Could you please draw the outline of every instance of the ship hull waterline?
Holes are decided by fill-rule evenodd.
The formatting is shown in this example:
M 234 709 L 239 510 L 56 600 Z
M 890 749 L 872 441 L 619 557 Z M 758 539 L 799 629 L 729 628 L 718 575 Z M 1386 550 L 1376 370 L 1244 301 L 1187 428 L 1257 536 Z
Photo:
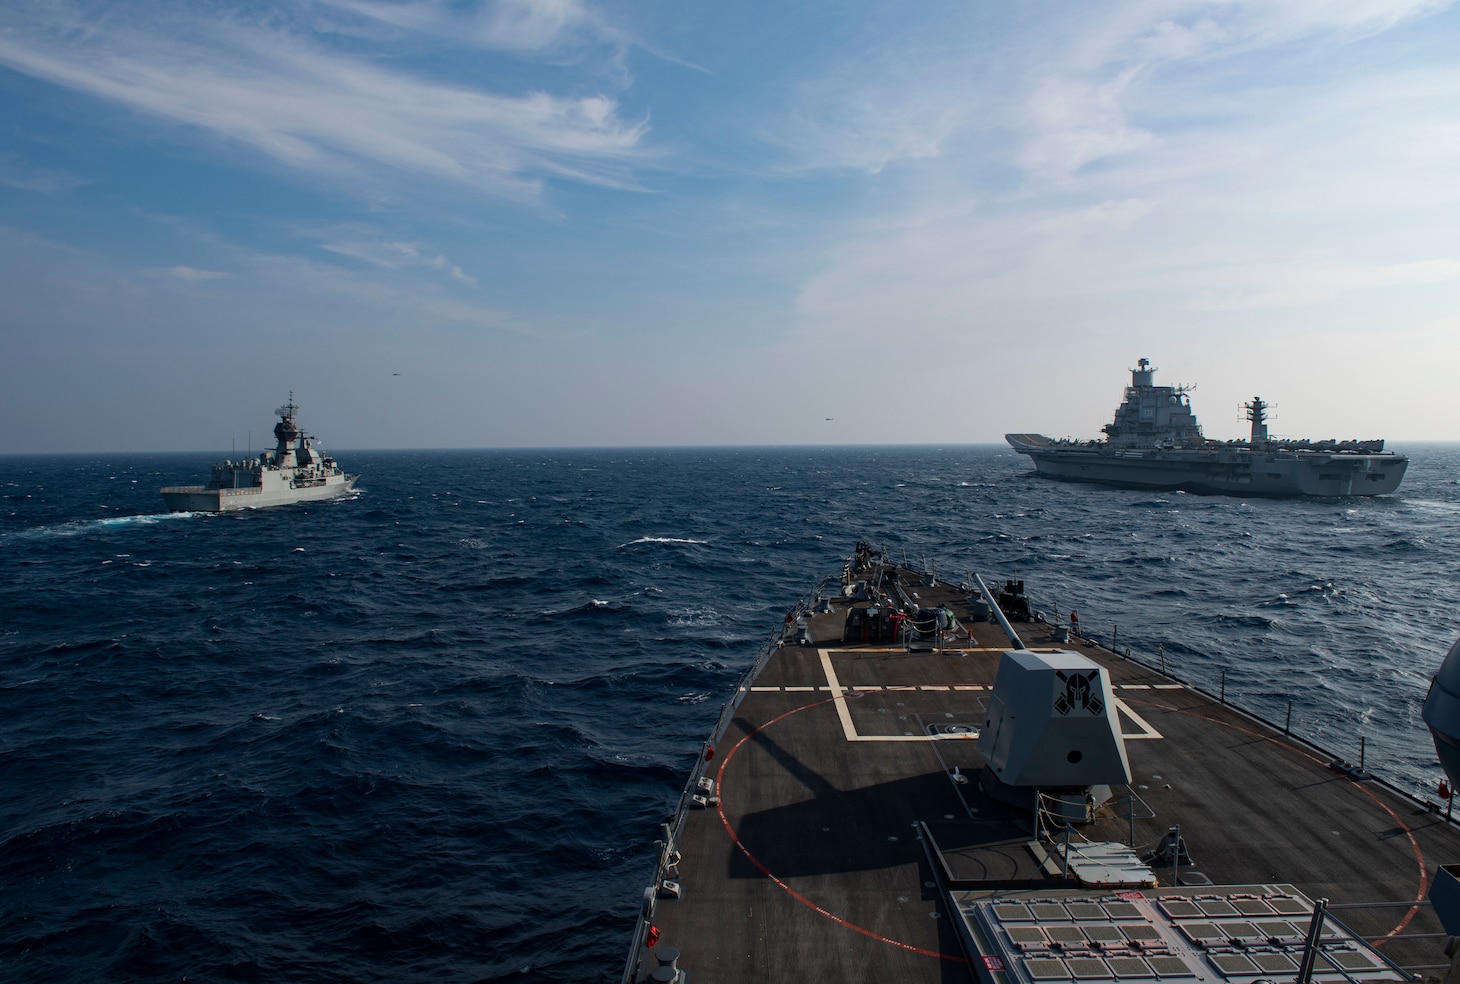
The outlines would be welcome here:
M 1393 494 L 1401 483 L 1409 463 L 1405 457 L 1390 455 L 1348 455 L 1316 453 L 1304 458 L 1301 453 L 1141 451 L 1122 452 L 1067 450 L 1051 451 L 1015 446 L 1015 450 L 1030 457 L 1040 477 L 1129 488 L 1277 497 L 1337 497 Z
M 257 487 L 233 489 L 229 488 L 215 489 L 198 486 L 165 488 L 161 492 L 169 512 L 226 512 L 286 505 L 300 502 L 323 501 L 341 497 L 353 491 L 356 476 L 349 476 L 340 480 L 312 487 L 270 489 Z

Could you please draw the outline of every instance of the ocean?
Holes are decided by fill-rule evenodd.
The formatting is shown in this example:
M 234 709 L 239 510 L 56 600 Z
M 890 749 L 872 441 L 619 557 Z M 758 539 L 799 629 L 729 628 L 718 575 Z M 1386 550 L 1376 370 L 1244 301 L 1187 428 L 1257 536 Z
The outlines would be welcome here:
M 0 456 L 0 978 L 19 981 L 615 981 L 621 972 L 642 891 L 653 875 L 654 840 L 726 698 L 794 603 L 836 572 L 859 538 L 952 580 L 1022 578 L 1037 609 L 1078 614 L 1084 631 L 1272 720 L 1354 762 L 1412 793 L 1430 796 L 1442 775 L 1419 714 L 1429 680 L 1460 631 L 1460 445 L 1417 445 L 1400 493 L 1375 499 L 1257 500 L 1092 488 L 1037 479 L 1025 459 L 999 447 L 337 452 L 341 464 L 363 476 L 349 499 L 225 515 L 165 514 L 157 487 L 203 480 L 207 455 Z

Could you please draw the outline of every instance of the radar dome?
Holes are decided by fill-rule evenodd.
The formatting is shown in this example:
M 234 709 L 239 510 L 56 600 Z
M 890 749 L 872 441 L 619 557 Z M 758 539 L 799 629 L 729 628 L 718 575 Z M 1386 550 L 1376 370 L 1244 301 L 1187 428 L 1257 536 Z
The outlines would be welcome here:
M 1433 681 L 1424 703 L 1422 715 L 1432 734 L 1438 756 L 1453 785 L 1460 782 L 1460 639 L 1450 649 Z

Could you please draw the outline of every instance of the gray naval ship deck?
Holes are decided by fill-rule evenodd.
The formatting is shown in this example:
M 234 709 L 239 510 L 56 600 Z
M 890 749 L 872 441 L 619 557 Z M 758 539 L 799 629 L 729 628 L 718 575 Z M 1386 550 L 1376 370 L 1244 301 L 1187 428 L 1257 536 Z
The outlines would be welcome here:
M 940 583 L 872 556 L 848 564 L 845 583 L 870 582 L 872 597 L 850 598 L 831 581 L 831 598 L 800 604 L 728 704 L 675 814 L 663 826 L 659 866 L 647 891 L 623 979 L 704 983 L 758 981 L 877 981 L 1027 984 L 1128 980 L 1173 982 L 1344 981 L 1438 978 L 1448 963 L 1442 926 L 1425 900 L 1435 863 L 1460 859 L 1460 835 L 1434 804 L 1422 803 L 1204 692 L 1043 623 L 1016 621 L 1010 629 L 1035 653 L 1077 652 L 1103 668 L 1129 763 L 1130 782 L 1116 785 L 1091 822 L 1068 825 L 1056 815 L 1009 806 L 982 791 L 978 732 L 986 726 L 999 662 L 1014 646 L 1003 627 L 975 614 L 979 589 Z M 946 606 L 956 618 L 938 650 L 936 636 L 908 645 L 893 642 L 888 611 Z

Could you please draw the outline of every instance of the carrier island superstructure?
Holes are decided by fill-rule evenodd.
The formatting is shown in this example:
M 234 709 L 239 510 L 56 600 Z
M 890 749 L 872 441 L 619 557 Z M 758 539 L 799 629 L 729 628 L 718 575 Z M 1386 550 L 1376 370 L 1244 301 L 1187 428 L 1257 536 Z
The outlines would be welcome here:
M 1259 396 L 1244 405 L 1251 428 L 1250 440 L 1224 442 L 1205 438 L 1190 406 L 1187 386 L 1155 386 L 1153 366 L 1141 358 L 1112 423 L 1104 426 L 1105 441 L 1055 440 L 1040 434 L 1006 434 L 1006 440 L 1017 452 L 1029 456 L 1040 475 L 1060 479 L 1124 486 L 1185 490 L 1204 493 L 1284 496 L 1338 496 L 1390 494 L 1397 489 L 1407 469 L 1408 456 L 1384 451 L 1384 441 L 1319 441 L 1274 439 L 1267 433 L 1267 405 Z
M 280 419 L 273 429 L 277 444 L 275 450 L 242 460 L 228 460 L 214 465 L 211 480 L 205 485 L 164 487 L 160 491 L 170 512 L 220 512 L 334 498 L 350 492 L 359 476 L 346 474 L 317 444 L 317 438 L 304 432 L 295 419 L 299 409 L 291 394 L 288 402 L 275 411 Z

